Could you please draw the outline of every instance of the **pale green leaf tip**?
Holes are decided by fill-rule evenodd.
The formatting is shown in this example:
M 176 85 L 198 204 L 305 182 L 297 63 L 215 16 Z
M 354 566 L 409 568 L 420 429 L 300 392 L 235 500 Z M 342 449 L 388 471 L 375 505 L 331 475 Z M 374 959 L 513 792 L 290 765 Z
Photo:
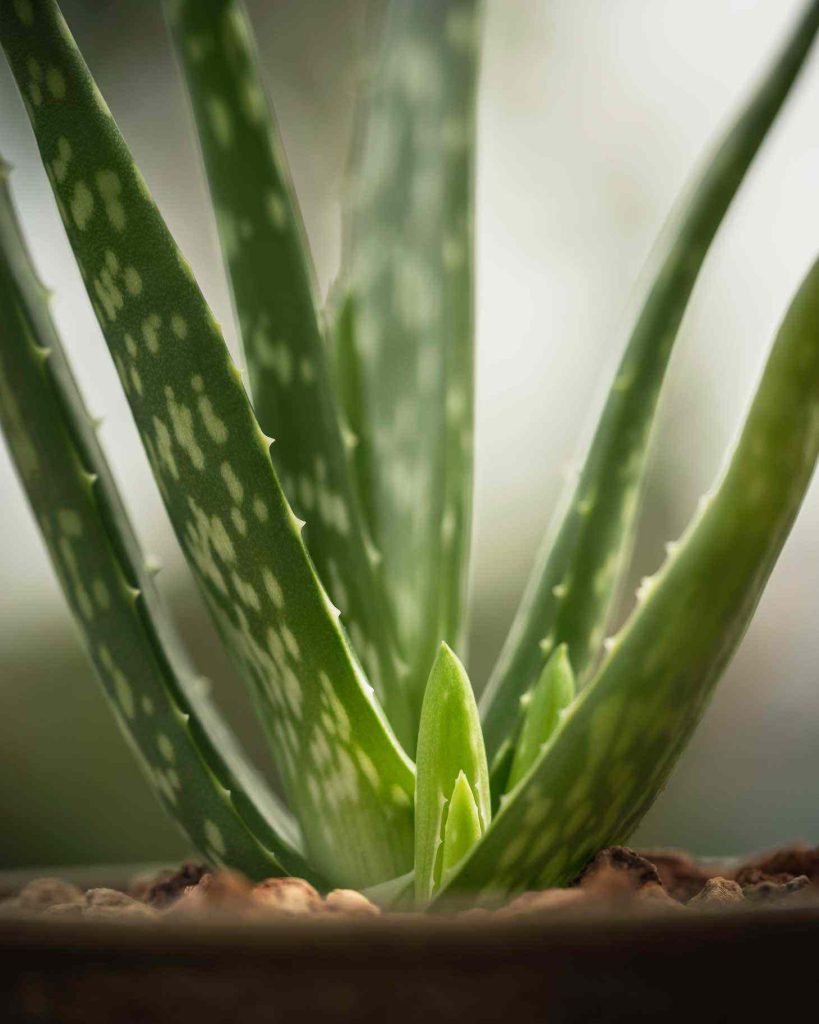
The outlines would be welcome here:
M 533 686 L 521 700 L 524 717 L 506 787 L 507 792 L 513 789 L 534 765 L 544 747 L 559 727 L 563 711 L 573 701 L 576 691 L 575 679 L 568 651 L 568 645 L 564 642 L 559 645 L 548 658 L 539 677 Z
M 553 662 L 555 668 L 559 668 L 561 672 L 567 673 L 573 675 L 572 667 L 570 662 L 568 644 L 563 641 L 553 652 L 547 663 Z
M 459 864 L 484 833 L 476 800 L 465 774 L 462 770 L 458 776 L 450 798 L 446 820 L 443 832 L 443 848 L 441 866 L 441 877 L 438 881 L 439 886 L 451 870 Z
M 428 686 L 439 685 L 448 686 L 454 683 L 459 683 L 471 693 L 471 685 L 465 667 L 455 653 L 445 641 L 441 641 L 429 677 Z

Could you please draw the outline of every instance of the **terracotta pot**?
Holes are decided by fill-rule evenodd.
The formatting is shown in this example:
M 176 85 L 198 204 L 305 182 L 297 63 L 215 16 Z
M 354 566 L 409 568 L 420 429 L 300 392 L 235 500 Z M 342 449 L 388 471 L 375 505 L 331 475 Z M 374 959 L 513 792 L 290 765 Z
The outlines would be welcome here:
M 732 1021 L 786 1013 L 790 1005 L 815 1014 L 819 939 L 819 913 L 814 907 L 715 914 L 682 913 L 655 918 L 561 919 L 433 922 L 385 917 L 362 921 L 185 922 L 127 923 L 67 920 L 0 921 L 0 1021 L 72 1024 L 185 1024 L 254 1024 L 258 1022 L 345 1021 L 389 1023 L 396 1021 L 501 1022 L 686 1021 Z

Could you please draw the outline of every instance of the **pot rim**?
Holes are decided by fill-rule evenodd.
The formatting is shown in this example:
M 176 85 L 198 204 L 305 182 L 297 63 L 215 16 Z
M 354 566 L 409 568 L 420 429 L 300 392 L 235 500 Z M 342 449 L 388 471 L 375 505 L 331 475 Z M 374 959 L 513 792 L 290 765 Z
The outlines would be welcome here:
M 697 944 L 701 940 L 767 937 L 771 940 L 798 932 L 808 941 L 819 940 L 819 904 L 798 906 L 748 906 L 714 909 L 656 910 L 649 915 L 608 908 L 579 914 L 555 910 L 547 915 L 478 917 L 390 913 L 375 917 L 358 918 L 329 915 L 237 919 L 234 915 L 214 913 L 202 919 L 115 920 L 27 916 L 0 918 L 0 951 L 22 949 L 79 951 L 103 948 L 131 954 L 154 954 L 160 957 L 184 950 L 199 954 L 217 951 L 287 953 L 349 950 L 351 954 L 376 947 L 382 952 L 459 948 L 477 950 L 495 946 L 511 953 L 535 947 L 552 948 L 569 946 L 580 951 L 670 939 Z M 85 886 L 125 887 L 133 876 L 168 866 L 154 864 L 120 865 L 108 866 L 45 867 L 0 872 L 0 896 L 8 895 L 35 877 L 57 877 Z

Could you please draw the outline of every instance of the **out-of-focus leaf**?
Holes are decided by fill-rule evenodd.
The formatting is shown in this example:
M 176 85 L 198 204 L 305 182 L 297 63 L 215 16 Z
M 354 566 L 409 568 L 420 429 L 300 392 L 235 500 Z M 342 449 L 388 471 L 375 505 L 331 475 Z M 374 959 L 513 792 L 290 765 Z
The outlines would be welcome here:
M 344 316 L 338 373 L 340 393 L 355 398 L 347 413 L 355 419 L 361 454 L 353 463 L 367 478 L 358 480 L 383 564 L 403 652 L 410 665 L 409 686 L 416 716 L 421 704 L 428 665 L 441 640 L 462 651 L 472 492 L 473 376 L 473 214 L 475 114 L 479 35 L 479 4 L 472 0 L 392 0 L 387 9 L 383 43 L 367 88 L 352 183 L 338 305 Z
M 506 642 L 481 701 L 482 720 L 489 758 L 495 772 L 495 759 L 505 740 L 514 736 L 520 722 L 518 699 L 540 673 L 545 655 L 562 643 L 567 643 L 572 666 L 581 687 L 602 644 L 610 606 L 630 554 L 651 429 L 662 384 L 686 305 L 713 239 L 751 163 L 793 85 L 819 27 L 819 4 L 814 0 L 805 9 L 776 60 L 714 152 L 681 209 L 633 329 L 577 485 L 564 517 L 547 537 Z
M 304 538 L 322 581 L 340 610 L 355 648 L 393 726 L 406 747 L 414 745 L 415 729 L 410 717 L 392 621 L 386 602 L 378 559 L 364 534 L 365 526 L 350 479 L 339 416 L 331 382 L 311 259 L 280 135 L 265 94 L 248 20 L 237 0 L 166 0 L 165 7 L 192 104 L 247 363 L 255 413 L 264 432 L 277 440 L 270 453 L 289 502 L 307 522 Z

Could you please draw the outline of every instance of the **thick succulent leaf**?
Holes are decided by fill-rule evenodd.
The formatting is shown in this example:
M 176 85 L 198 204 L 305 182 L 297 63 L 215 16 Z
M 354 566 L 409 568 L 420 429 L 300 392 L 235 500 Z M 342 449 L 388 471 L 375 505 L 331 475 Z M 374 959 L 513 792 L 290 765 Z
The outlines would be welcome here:
M 368 433 L 365 395 L 359 362 L 354 343 L 355 331 L 355 305 L 352 295 L 342 296 L 342 287 L 336 286 L 332 291 L 325 314 L 327 321 L 333 325 L 331 370 L 333 374 L 333 383 L 342 416 L 348 431 L 344 439 L 352 484 L 355 488 L 366 525 L 375 522 L 374 502 L 375 498 L 374 471 L 371 440 Z M 377 556 L 381 560 L 381 553 L 376 548 Z
M 610 605 L 630 553 L 651 428 L 663 379 L 686 305 L 711 242 L 751 162 L 793 84 L 819 26 L 819 2 L 810 2 L 776 61 L 721 142 L 683 205 L 632 331 L 577 486 L 561 522 L 549 536 L 534 569 L 508 637 L 480 704 L 488 753 L 492 764 L 502 745 L 520 726 L 518 698 L 541 672 L 544 657 L 558 644 L 567 643 L 574 670 L 581 685 L 602 645 Z
M 449 802 L 443 832 L 441 875 L 443 879 L 459 864 L 479 839 L 483 832 L 479 810 L 466 776 L 462 770 L 459 774 Z
M 414 743 L 392 622 L 384 597 L 379 563 L 365 537 L 365 526 L 351 481 L 329 368 L 310 255 L 280 136 L 262 85 L 250 25 L 237 0 L 165 0 L 168 21 L 190 95 L 247 362 L 254 409 L 263 431 L 277 440 L 270 454 L 290 503 L 308 523 L 304 536 L 320 577 L 342 614 L 355 648 L 396 732 L 407 747 Z
M 536 761 L 542 748 L 557 728 L 563 713 L 575 696 L 575 682 L 566 644 L 561 644 L 551 655 L 534 687 L 524 698 L 525 708 L 523 723 L 506 785 L 507 790 L 513 789 Z
M 270 737 L 285 792 L 299 820 L 308 857 L 334 884 L 363 885 L 397 875 L 411 867 L 413 767 L 396 741 L 347 642 L 338 615 L 316 575 L 301 538 L 301 526 L 280 489 L 268 450 L 220 331 L 171 236 L 53 0 L 32 0 L 31 4 L 0 5 L 0 37 L 26 105 L 74 252 L 124 387 L 171 520 L 226 644 L 249 684 Z
M 459 778 L 463 773 L 472 792 L 478 811 L 481 829 L 487 829 L 491 816 L 488 771 L 477 708 L 471 686 L 463 666 L 447 645 L 442 643 L 431 671 L 423 702 L 417 748 L 417 776 L 415 798 L 415 880 L 417 901 L 425 902 L 440 883 L 442 867 L 442 846 L 448 803 Z
M 6 181 L 0 181 L 0 415 L 12 455 L 82 637 L 116 717 L 162 805 L 204 855 L 216 863 L 228 863 L 255 878 L 285 872 L 304 873 L 319 882 L 301 856 L 297 831 L 288 811 L 280 807 L 237 752 L 232 737 L 205 694 L 175 636 L 173 626 L 163 608 L 68 365 L 47 308 L 47 293 L 36 278 L 14 215 Z
M 656 577 L 640 588 L 641 600 L 586 689 L 581 693 L 535 765 L 502 804 L 487 833 L 448 882 L 447 893 L 480 891 L 483 900 L 536 886 L 552 886 L 567 882 L 599 847 L 624 840 L 654 800 L 699 719 L 714 686 L 745 631 L 805 494 L 819 451 L 819 261 L 803 283 L 779 331 L 737 447 L 718 488 L 702 504 L 699 513 Z
M 383 563 L 404 655 L 410 663 L 410 687 L 416 714 L 422 699 L 427 666 L 442 639 L 463 650 L 464 605 L 471 517 L 473 405 L 473 305 L 472 240 L 475 114 L 479 30 L 478 5 L 474 0 L 393 0 L 388 6 L 381 56 L 368 84 L 367 112 L 354 169 L 338 304 L 353 332 L 337 369 L 341 394 L 354 393 L 362 457 L 369 469 L 368 479 L 359 481 Z

